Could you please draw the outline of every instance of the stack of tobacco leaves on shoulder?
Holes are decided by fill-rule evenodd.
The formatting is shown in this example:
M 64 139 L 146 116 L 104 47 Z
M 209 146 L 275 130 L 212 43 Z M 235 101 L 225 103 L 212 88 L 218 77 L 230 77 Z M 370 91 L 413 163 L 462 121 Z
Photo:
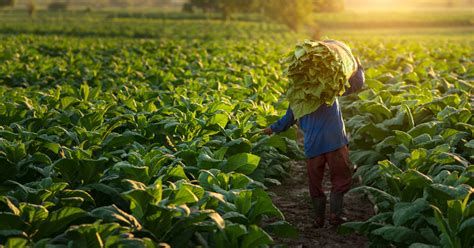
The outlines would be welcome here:
M 348 46 L 341 42 L 333 40 L 317 41 L 305 40 L 304 42 L 297 44 L 295 50 L 286 57 L 283 61 L 288 65 L 284 72 L 289 79 L 289 88 L 286 94 L 295 118 L 297 119 L 316 110 L 323 104 L 332 105 L 337 96 L 341 96 L 349 86 L 348 80 L 357 68 L 357 63 Z

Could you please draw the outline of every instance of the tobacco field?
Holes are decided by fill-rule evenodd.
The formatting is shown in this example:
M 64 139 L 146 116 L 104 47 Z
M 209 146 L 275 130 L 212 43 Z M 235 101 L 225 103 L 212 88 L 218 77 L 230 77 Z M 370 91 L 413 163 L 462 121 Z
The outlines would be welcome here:
M 48 21 L 33 24 L 4 22 L 0 27 L 0 243 L 6 247 L 251 247 L 286 247 L 274 243 L 274 237 L 296 238 L 298 232 L 271 201 L 267 188 L 284 182 L 291 168 L 291 161 L 304 159 L 301 144 L 297 143 L 296 127 L 280 135 L 264 136 L 261 131 L 280 117 L 289 105 L 284 95 L 288 83 L 279 60 L 305 35 L 291 33 L 281 25 L 244 22 L 165 20 L 124 20 L 116 18 L 110 24 L 68 21 L 59 28 Z M 341 233 L 356 232 L 369 238 L 372 247 L 470 247 L 474 244 L 474 120 L 472 116 L 474 68 L 474 37 L 440 36 L 434 37 L 389 37 L 335 36 L 349 44 L 366 69 L 366 85 L 360 93 L 339 98 L 350 139 L 351 158 L 364 185 L 352 190 L 367 193 L 374 204 L 376 214 L 368 220 L 346 223 L 340 229 Z

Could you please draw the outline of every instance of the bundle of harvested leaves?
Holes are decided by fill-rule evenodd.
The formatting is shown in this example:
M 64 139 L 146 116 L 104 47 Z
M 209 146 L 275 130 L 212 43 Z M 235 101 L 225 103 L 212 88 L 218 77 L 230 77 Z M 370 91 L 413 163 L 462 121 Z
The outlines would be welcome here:
M 323 104 L 332 105 L 336 96 L 342 95 L 347 87 L 351 87 L 348 83 L 348 79 L 357 68 L 357 63 L 349 48 L 342 42 L 333 40 L 317 41 L 306 40 L 302 43 L 297 44 L 295 51 L 291 53 L 286 57 L 285 62 L 289 64 L 284 73 L 288 76 L 290 82 L 287 97 L 290 103 L 290 106 L 294 113 L 295 118 L 299 118 L 316 110 Z

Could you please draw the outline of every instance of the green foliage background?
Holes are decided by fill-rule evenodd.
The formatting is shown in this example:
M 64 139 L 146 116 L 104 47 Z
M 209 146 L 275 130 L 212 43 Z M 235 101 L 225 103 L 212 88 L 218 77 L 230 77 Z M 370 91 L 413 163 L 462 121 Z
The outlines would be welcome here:
M 210 19 L 142 18 L 71 12 L 67 15 L 39 12 L 36 21 L 6 15 L 0 25 L 0 244 L 8 246 L 26 246 L 45 247 L 49 245 L 91 246 L 192 247 L 199 245 L 213 247 L 248 247 L 271 246 L 274 236 L 285 234 L 294 237 L 297 233 L 273 204 L 265 189 L 287 177 L 291 160 L 302 158 L 293 129 L 283 135 L 268 137 L 260 135 L 261 130 L 282 115 L 288 106 L 284 96 L 287 85 L 279 59 L 293 48 L 296 41 L 309 35 L 292 33 L 283 25 L 261 22 L 223 22 Z M 437 29 L 425 36 L 419 29 L 409 33 L 381 30 L 382 35 L 345 30 L 333 32 L 330 37 L 347 42 L 366 68 L 367 86 L 359 94 L 340 99 L 351 140 L 351 156 L 365 185 L 357 190 L 370 194 L 378 214 L 366 221 L 347 223 L 340 231 L 347 232 L 356 231 L 369 237 L 374 247 L 390 244 L 399 247 L 413 246 L 472 247 L 473 213 L 473 156 L 472 82 L 474 72 L 472 50 L 474 42 L 469 32 Z

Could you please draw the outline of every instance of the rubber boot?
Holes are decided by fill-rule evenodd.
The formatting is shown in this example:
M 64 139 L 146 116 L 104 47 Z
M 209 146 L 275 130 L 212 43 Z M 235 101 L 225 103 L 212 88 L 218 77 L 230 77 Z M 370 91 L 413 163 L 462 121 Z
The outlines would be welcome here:
M 343 193 L 331 192 L 330 199 L 330 214 L 329 223 L 334 226 L 338 226 L 347 221 L 346 220 L 346 219 L 342 217 L 343 203 L 343 199 L 344 195 Z
M 315 215 L 313 226 L 317 228 L 321 228 L 324 227 L 325 219 L 326 199 L 326 197 L 324 196 L 322 197 L 313 197 L 312 199 Z

